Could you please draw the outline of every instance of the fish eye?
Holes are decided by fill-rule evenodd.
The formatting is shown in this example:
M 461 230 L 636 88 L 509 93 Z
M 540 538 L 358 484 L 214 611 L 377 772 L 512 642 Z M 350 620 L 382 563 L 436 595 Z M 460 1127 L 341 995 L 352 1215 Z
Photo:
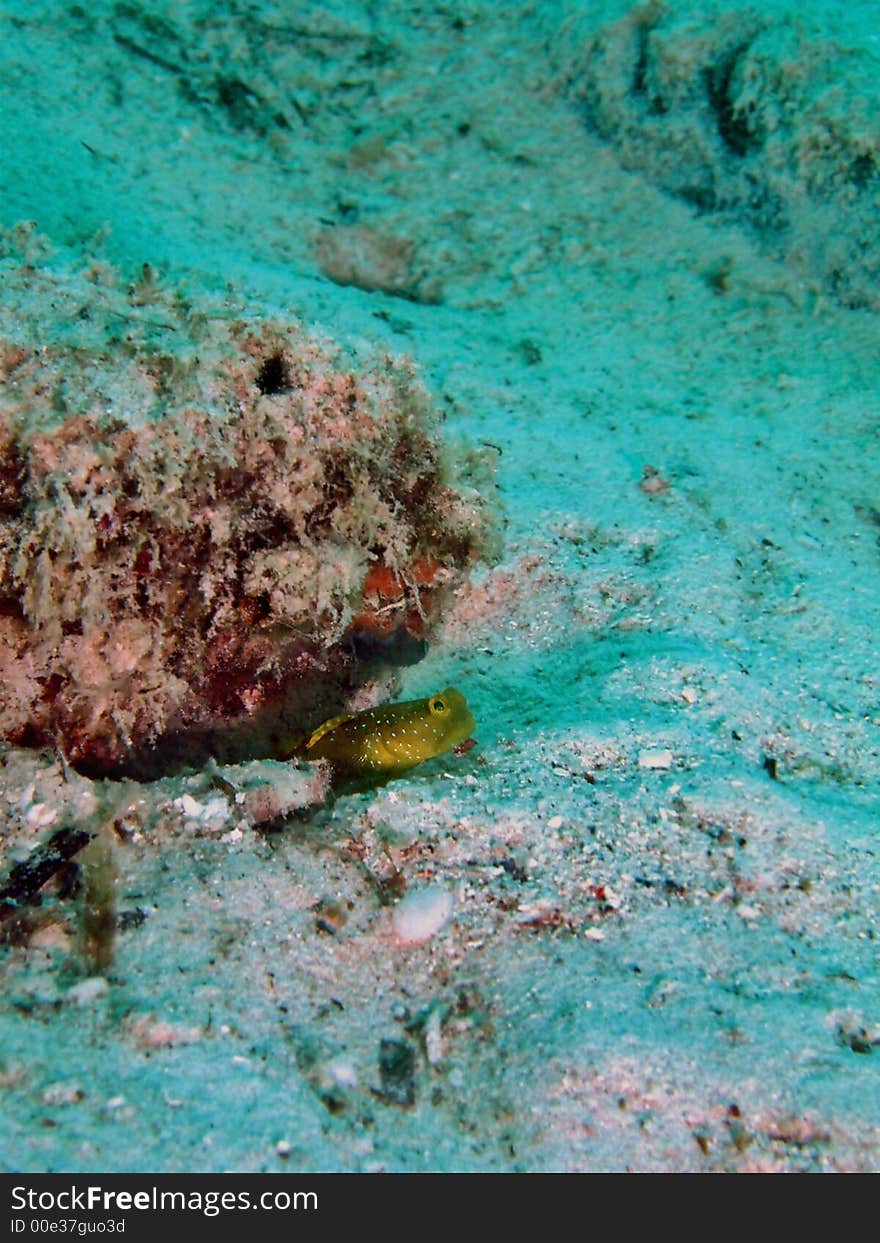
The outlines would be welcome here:
M 429 707 L 431 712 L 437 714 L 442 713 L 446 711 L 446 705 L 443 699 L 438 696 L 434 696 L 429 702 Z

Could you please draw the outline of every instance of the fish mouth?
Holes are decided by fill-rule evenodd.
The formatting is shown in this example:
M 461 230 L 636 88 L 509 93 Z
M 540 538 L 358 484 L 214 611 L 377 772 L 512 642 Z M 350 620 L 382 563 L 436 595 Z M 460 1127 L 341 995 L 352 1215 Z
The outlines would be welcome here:
M 457 747 L 466 741 L 476 728 L 476 724 L 474 718 L 469 710 L 465 710 L 464 714 L 457 720 L 454 729 L 450 731 L 447 739 L 449 748 Z

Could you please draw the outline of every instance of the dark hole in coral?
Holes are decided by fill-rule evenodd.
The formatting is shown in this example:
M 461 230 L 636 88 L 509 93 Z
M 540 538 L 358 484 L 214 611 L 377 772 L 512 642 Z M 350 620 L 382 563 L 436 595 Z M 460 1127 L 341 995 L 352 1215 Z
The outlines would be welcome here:
M 240 496 L 252 486 L 254 477 L 252 473 L 237 466 L 230 467 L 218 467 L 214 474 L 215 486 L 219 495 L 225 499 L 230 499 Z
M 154 554 L 153 549 L 149 542 L 144 541 L 141 546 L 133 563 L 132 569 L 136 577 L 142 577 L 150 574 L 153 570 Z
M 375 36 L 371 36 L 365 48 L 357 57 L 357 61 L 364 65 L 372 67 L 380 67 L 393 61 L 396 54 L 392 45 Z
M 395 667 L 406 667 L 417 663 L 425 657 L 429 646 L 425 639 L 413 636 L 403 626 L 388 635 L 380 635 L 366 630 L 352 632 L 351 639 L 354 653 L 357 660 L 369 663 L 379 662 Z
M 15 516 L 21 511 L 23 503 L 23 491 L 26 475 L 25 461 L 15 447 L 7 447 L 0 459 L 0 513 Z
M 651 61 L 650 36 L 655 27 L 655 22 L 649 17 L 638 24 L 635 32 L 636 44 L 636 55 L 630 92 L 652 115 L 662 115 L 668 111 L 667 105 L 659 95 L 649 92 L 649 84 Z
M 638 96 L 643 96 L 647 94 L 647 83 L 649 59 L 649 43 L 650 27 L 645 23 L 639 23 L 636 28 L 636 40 L 637 54 L 633 74 L 631 93 Z
M 45 733 L 32 721 L 27 721 L 20 727 L 10 732 L 7 740 L 20 747 L 33 749 L 45 746 L 49 741 Z
M 858 189 L 864 189 L 877 171 L 872 154 L 868 153 L 859 156 L 855 159 L 851 167 L 851 180 Z
M 339 200 L 336 205 L 336 209 L 337 213 L 341 219 L 349 221 L 357 220 L 360 214 L 358 206 L 355 203 Z
M 43 684 L 43 699 L 49 702 L 54 702 L 64 685 L 65 680 L 59 673 L 52 673 L 49 677 L 44 680 L 40 680 Z
M 415 1051 L 408 1042 L 385 1038 L 380 1041 L 379 1054 L 379 1070 L 383 1097 L 391 1102 L 405 1106 L 411 1106 L 415 1100 L 415 1074 L 416 1066 Z
M 134 597 L 139 612 L 143 617 L 156 616 L 156 610 L 151 605 L 149 590 L 146 582 L 142 579 L 136 582 Z
M 694 185 L 680 187 L 678 192 L 683 199 L 694 207 L 700 214 L 715 211 L 718 206 L 718 200 L 715 192 L 712 188 Z
M 709 102 L 715 114 L 718 132 L 725 145 L 733 154 L 743 157 L 762 144 L 760 138 L 751 128 L 746 117 L 736 110 L 733 95 L 733 81 L 735 72 L 742 57 L 748 51 L 749 43 L 744 43 L 706 71 L 706 85 Z
M 286 364 L 283 356 L 279 351 L 263 360 L 257 373 L 256 382 L 259 391 L 265 395 L 273 395 L 284 391 L 289 388 L 289 378 Z
M 251 128 L 261 133 L 266 129 L 262 120 L 261 111 L 262 99 L 252 88 L 238 78 L 234 77 L 219 76 L 215 80 L 216 97 L 219 104 L 226 109 L 230 121 L 234 128 L 241 130 Z
M 20 620 L 24 618 L 24 613 L 20 601 L 13 597 L 0 597 L 0 617 L 8 617 Z
M 419 477 L 405 498 L 413 507 L 417 509 L 425 504 L 431 494 L 436 488 L 438 481 L 438 472 L 429 472 Z
M 259 516 L 259 522 L 255 519 L 254 527 L 241 542 L 242 556 L 267 548 L 283 546 L 290 542 L 297 542 L 298 534 L 296 529 L 288 516 L 278 511 Z
M 269 597 L 265 592 L 257 596 L 242 595 L 237 602 L 236 607 L 241 620 L 248 626 L 255 626 L 269 616 L 271 610 Z

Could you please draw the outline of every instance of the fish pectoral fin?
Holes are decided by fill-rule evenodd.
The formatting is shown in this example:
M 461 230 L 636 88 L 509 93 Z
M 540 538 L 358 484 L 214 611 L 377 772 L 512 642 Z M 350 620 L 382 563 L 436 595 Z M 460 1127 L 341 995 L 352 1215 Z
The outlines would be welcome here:
M 347 713 L 335 716 L 326 721 L 313 732 L 305 744 L 304 750 L 307 751 L 316 745 L 319 740 L 341 723 L 350 719 L 355 714 Z

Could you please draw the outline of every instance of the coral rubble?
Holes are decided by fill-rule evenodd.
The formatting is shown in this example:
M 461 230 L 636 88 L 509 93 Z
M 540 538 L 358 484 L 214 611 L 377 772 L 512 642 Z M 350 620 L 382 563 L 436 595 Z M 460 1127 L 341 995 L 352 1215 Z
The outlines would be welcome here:
M 366 368 L 356 367 L 294 325 L 202 317 L 159 288 L 150 272 L 124 296 L 86 279 L 80 282 L 85 321 L 118 322 L 108 341 L 90 344 L 87 331 L 61 345 L 41 343 L 14 313 L 16 278 L 13 271 L 11 300 L 2 318 L 0 422 L 0 736 L 19 745 L 57 745 L 74 766 L 88 774 L 150 776 L 211 753 L 230 760 L 272 755 L 280 741 L 344 707 L 355 690 L 385 667 L 421 651 L 446 593 L 486 546 L 487 508 L 476 491 L 456 484 L 442 454 L 428 400 L 407 362 L 384 357 Z M 62 278 L 41 272 L 33 285 L 61 303 L 78 301 Z
M 622 162 L 693 205 L 701 213 L 722 212 L 751 224 L 764 243 L 847 307 L 880 307 L 880 256 L 877 245 L 880 132 L 877 123 L 877 67 L 872 52 L 846 48 L 805 32 L 799 20 L 763 14 L 753 8 L 717 13 L 650 2 L 597 29 L 590 14 L 565 27 L 563 80 L 589 128 L 613 144 Z

